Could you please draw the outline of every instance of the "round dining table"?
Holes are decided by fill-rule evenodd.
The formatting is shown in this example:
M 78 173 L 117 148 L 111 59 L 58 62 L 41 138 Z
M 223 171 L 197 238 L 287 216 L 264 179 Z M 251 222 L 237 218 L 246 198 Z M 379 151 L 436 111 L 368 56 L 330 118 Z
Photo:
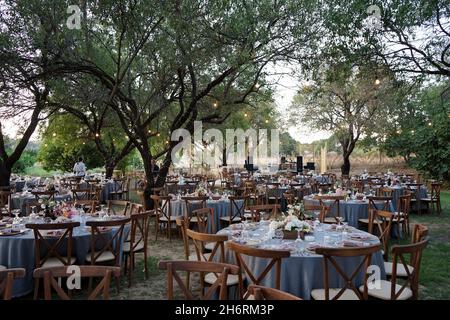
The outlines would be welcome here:
M 209 199 L 206 202 L 206 207 L 213 209 L 214 215 L 214 219 L 216 230 L 213 230 L 211 221 L 208 221 L 208 232 L 211 233 L 221 229 L 221 222 L 219 218 L 229 216 L 231 201 L 224 197 L 217 200 Z M 171 202 L 171 212 L 172 216 L 183 216 L 187 214 L 186 204 L 184 200 L 176 197 Z M 200 209 L 201 207 L 201 201 L 193 201 L 192 206 L 193 210 Z M 237 200 L 236 204 L 240 209 L 243 204 L 243 200 Z M 233 210 L 237 210 L 234 207 Z
M 35 241 L 33 231 L 22 227 L 22 234 L 12 235 L 3 235 L 0 231 L 0 265 L 4 265 L 8 268 L 25 268 L 26 274 L 24 278 L 15 280 L 13 288 L 13 297 L 19 297 L 24 296 L 32 292 L 34 287 L 33 272 L 35 268 Z M 75 264 L 81 265 L 85 264 L 85 259 L 91 247 L 91 232 L 84 224 L 86 220 L 100 218 L 89 218 L 83 220 L 81 226 L 74 228 L 73 235 L 72 256 L 76 258 Z M 130 231 L 130 226 L 128 223 L 124 228 L 124 232 L 122 237 L 121 250 L 125 238 L 126 240 Z M 105 232 L 105 238 L 112 237 L 115 229 Z M 65 244 L 63 244 L 62 251 L 66 250 Z M 58 240 L 55 236 L 54 241 Z
M 21 193 L 16 193 L 11 196 L 11 210 L 20 209 L 22 215 L 26 215 L 26 209 L 27 204 L 36 201 L 36 197 L 32 194 L 29 192 L 23 192 Z M 73 197 L 69 194 L 56 194 L 55 197 L 55 201 L 57 202 L 66 201 L 70 201 Z
M 380 243 L 377 237 L 352 227 L 347 227 L 345 232 L 338 231 L 331 225 L 320 225 L 310 235 L 310 241 L 277 239 L 273 238 L 267 220 L 258 223 L 240 224 L 235 224 L 219 231 L 218 234 L 228 235 L 229 240 L 245 245 L 261 249 L 280 250 L 290 251 L 290 257 L 283 259 L 281 267 L 281 290 L 307 300 L 311 299 L 311 290 L 324 288 L 324 268 L 322 255 L 316 254 L 313 248 L 322 247 L 347 247 L 376 245 Z M 253 274 L 258 275 L 263 271 L 270 261 L 269 259 L 242 255 Z M 363 257 L 354 257 L 350 258 L 335 258 L 344 272 L 350 275 L 362 261 Z M 386 279 L 383 256 L 381 250 L 371 256 L 371 267 L 377 269 L 382 280 Z M 343 279 L 334 268 L 329 268 L 329 284 L 332 289 L 342 287 L 346 284 Z M 275 287 L 275 268 L 272 268 L 260 285 Z M 236 262 L 234 254 L 229 250 L 225 248 L 225 262 L 235 264 Z M 363 284 L 364 273 L 361 269 L 354 279 L 356 287 Z M 215 260 L 219 259 L 217 254 Z

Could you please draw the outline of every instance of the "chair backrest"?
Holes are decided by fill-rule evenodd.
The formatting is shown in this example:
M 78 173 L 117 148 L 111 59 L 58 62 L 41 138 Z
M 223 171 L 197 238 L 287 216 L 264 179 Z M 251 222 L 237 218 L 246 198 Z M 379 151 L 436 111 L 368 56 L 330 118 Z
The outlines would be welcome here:
M 89 188 L 84 188 L 82 189 L 72 189 L 72 196 L 73 200 L 91 200 L 91 189 Z
M 440 183 L 431 183 L 431 200 L 440 200 L 440 196 L 441 188 L 442 184 Z
M 384 187 L 380 187 L 378 190 L 377 195 L 381 197 L 392 197 L 393 195 L 393 190 L 392 188 Z
M 406 245 L 394 245 L 391 250 L 393 256 L 392 261 L 393 266 L 391 280 L 391 300 L 396 300 L 408 286 L 412 292 L 413 300 L 418 298 L 419 277 L 422 255 L 423 251 L 428 244 L 429 240 L 427 236 L 423 241 Z M 403 267 L 407 274 L 405 281 L 401 285 L 397 283 L 397 264 L 401 264 Z M 410 255 L 409 263 L 412 268 L 408 267 L 407 260 L 405 256 L 406 254 Z M 396 289 L 399 285 L 400 287 L 397 291 Z
M 399 213 L 403 213 L 403 215 L 405 218 L 406 219 L 409 215 L 411 204 L 411 200 L 412 196 L 409 194 L 405 195 L 401 195 L 398 199 L 397 210 Z M 400 219 L 400 215 L 398 215 L 399 220 Z
M 274 204 L 268 204 L 264 205 L 260 205 L 250 206 L 247 208 L 250 210 L 251 214 L 251 220 L 254 222 L 259 222 L 261 219 L 261 215 L 262 213 L 268 215 L 267 220 L 274 218 L 276 218 L 277 214 L 280 209 L 280 205 Z
M 188 272 L 211 273 L 220 274 L 216 279 L 216 280 L 208 289 L 204 295 L 202 291 L 200 298 L 203 300 L 211 299 L 216 291 L 219 290 L 219 300 L 227 300 L 227 280 L 229 274 L 235 275 L 239 274 L 239 267 L 234 265 L 221 263 L 197 261 L 160 261 L 158 265 L 159 269 L 167 270 L 167 290 L 168 300 L 174 300 L 174 279 L 183 293 L 185 299 L 189 300 L 193 300 L 195 297 L 180 277 L 177 271 Z
M 4 300 L 10 300 L 12 297 L 14 279 L 22 278 L 26 275 L 26 270 L 23 268 L 14 268 L 10 269 L 4 269 L 0 270 L 0 297 Z
M 415 243 L 423 241 L 428 235 L 428 227 L 422 224 L 415 224 L 414 226 L 412 239 L 412 243 Z
M 230 196 L 228 199 L 230 200 L 229 213 L 229 215 L 228 215 L 230 223 L 236 218 L 240 218 L 243 219 L 244 217 L 244 212 L 247 205 L 248 197 L 249 196 Z
M 219 262 L 225 262 L 225 256 L 224 243 L 229 240 L 227 235 L 222 235 L 202 233 L 194 231 L 190 229 L 185 229 L 188 239 L 192 239 L 196 253 L 198 261 L 208 261 L 212 262 L 215 261 L 216 253 L 219 252 Z M 208 257 L 204 255 L 205 251 L 204 247 L 206 243 L 215 243 L 211 253 Z
M 368 229 L 369 233 L 377 235 L 383 247 L 385 260 L 387 260 L 388 254 L 388 249 L 391 230 L 392 223 L 394 214 L 388 211 L 377 210 L 373 210 L 369 212 L 369 222 Z
M 183 242 L 184 251 L 185 255 L 185 259 L 188 260 L 190 254 L 189 241 L 186 230 L 187 230 L 187 226 L 188 222 L 186 221 L 186 217 L 182 216 L 180 216 L 176 218 L 176 223 L 179 228 L 180 228 L 182 236 Z
M 121 267 L 105 266 L 83 266 L 74 265 L 66 267 L 48 267 L 35 269 L 33 273 L 34 278 L 44 280 L 44 296 L 45 300 L 52 300 L 52 288 L 61 300 L 71 300 L 71 295 L 67 294 L 59 284 L 57 279 L 63 278 L 67 278 L 73 275 L 74 273 L 80 271 L 77 275 L 81 278 L 102 278 L 98 285 L 91 291 L 87 299 L 90 300 L 95 300 L 102 292 L 103 300 L 109 300 L 109 291 L 111 279 L 111 276 L 118 278 L 121 272 Z
M 199 232 L 204 233 L 209 233 L 208 230 L 208 223 L 210 223 L 211 227 L 211 233 L 215 234 L 217 231 L 216 225 L 214 217 L 214 209 L 212 208 L 202 208 L 192 211 L 192 217 L 187 217 L 189 223 L 191 219 L 193 216 L 197 217 L 197 223 Z
M 281 263 L 283 258 L 290 257 L 290 251 L 278 250 L 269 250 L 256 248 L 242 245 L 232 242 L 228 242 L 226 247 L 234 252 L 237 264 L 242 271 L 245 272 L 250 283 L 258 285 L 262 282 L 275 265 L 275 288 L 280 290 L 281 282 Z M 269 263 L 266 266 L 258 275 L 255 275 L 253 270 L 249 266 L 243 257 L 244 255 L 247 256 L 270 259 Z M 241 290 L 241 298 L 245 299 L 249 297 L 249 292 L 244 292 L 243 287 Z M 243 277 L 240 273 L 239 278 Z
M 371 263 L 372 254 L 380 250 L 380 245 L 372 245 L 374 246 L 351 248 L 330 248 L 320 247 L 315 250 L 317 254 L 323 255 L 324 271 L 325 300 L 330 300 L 329 265 L 331 265 L 343 281 L 344 284 L 332 299 L 335 300 L 339 299 L 347 289 L 352 290 L 360 300 L 367 300 L 368 296 L 368 285 L 367 280 L 369 276 L 367 270 Z M 343 267 L 346 263 L 345 259 L 341 258 L 353 258 L 356 257 L 362 257 L 361 261 L 352 272 L 346 272 Z M 363 293 L 360 292 L 355 282 L 355 278 L 363 273 L 364 281 L 364 288 Z
M 144 208 L 145 207 L 141 204 L 135 203 L 131 203 L 129 213 L 129 215 L 131 215 L 143 212 L 145 211 Z
M 340 201 L 344 200 L 344 196 L 319 196 L 319 202 L 322 207 L 322 214 L 320 218 L 319 218 L 321 222 L 324 222 L 324 220 L 327 216 L 340 217 Z M 335 208 L 335 212 L 333 214 L 333 208 Z
M 254 300 L 302 300 L 302 299 L 289 293 L 276 289 L 258 285 L 254 285 L 252 284 L 248 286 L 248 291 L 254 298 Z
M 36 200 L 45 199 L 52 201 L 56 200 L 55 199 L 55 197 L 56 191 L 33 191 L 30 193 L 35 196 Z
M 24 225 L 28 228 L 33 230 L 35 242 L 35 262 L 36 268 L 40 267 L 51 258 L 56 258 L 64 265 L 70 265 L 72 258 L 72 247 L 73 243 L 72 238 L 73 232 L 73 228 L 80 226 L 80 222 L 69 222 L 67 223 L 54 223 L 48 224 L 40 223 L 34 224 L 32 223 Z M 61 254 L 61 250 L 66 245 L 66 254 Z
M 170 220 L 172 213 L 171 202 L 172 198 L 169 196 L 164 196 L 152 195 L 150 196 L 153 201 L 154 201 L 154 205 L 155 213 L 158 219 L 162 218 L 160 217 L 165 217 L 168 221 L 172 221 Z
M 132 204 L 128 201 L 118 200 L 108 200 L 107 202 L 107 206 L 111 213 L 115 215 L 122 215 L 126 216 L 129 214 L 129 210 Z
M 304 203 L 304 214 L 308 215 L 304 217 L 309 217 L 309 215 L 312 219 L 313 215 L 317 215 L 319 219 L 323 216 L 323 210 L 324 210 L 323 206 L 319 204 L 319 205 Z
M 390 211 L 390 206 L 392 199 L 392 197 L 384 196 L 370 196 L 369 198 L 368 196 L 369 204 L 369 212 L 372 210 L 377 210 Z
M 114 259 L 115 266 L 120 266 L 120 252 L 124 228 L 126 224 L 130 222 L 131 218 L 124 218 L 119 220 L 93 221 L 87 221 L 85 225 L 91 227 L 91 246 L 90 250 L 91 258 L 91 264 L 96 264 L 97 260 L 104 253 L 109 252 L 113 255 Z M 111 237 L 105 235 L 105 231 L 111 232 Z
M 12 193 L 9 191 L 4 191 L 0 190 L 0 209 L 2 208 L 6 208 L 8 211 L 9 213 L 11 210 L 11 197 Z
M 145 251 L 147 250 L 149 233 L 150 221 L 151 211 L 138 211 L 130 214 L 131 221 L 130 244 L 130 251 L 135 251 L 141 243 L 143 246 L 143 250 Z
M 185 196 L 181 199 L 185 201 L 186 211 L 186 216 L 190 218 L 193 214 L 193 210 L 195 210 L 195 206 L 199 206 L 201 208 L 205 208 L 206 206 L 206 202 L 208 198 L 207 196 Z
M 33 200 L 26 203 L 26 215 L 30 215 L 34 209 L 35 214 L 36 213 L 43 211 L 42 204 L 37 201 L 39 200 Z

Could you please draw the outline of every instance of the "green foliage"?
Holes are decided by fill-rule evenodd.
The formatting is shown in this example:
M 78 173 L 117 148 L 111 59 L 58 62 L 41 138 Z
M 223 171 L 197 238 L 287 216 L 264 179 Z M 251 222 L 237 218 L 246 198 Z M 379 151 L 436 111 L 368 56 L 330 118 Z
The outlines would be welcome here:
M 294 139 L 293 139 L 289 133 L 285 132 L 284 132 L 280 134 L 280 154 L 289 156 L 293 156 L 297 154 L 298 150 L 297 145 L 298 147 L 298 142 Z
M 446 86 L 440 86 L 431 86 L 420 91 L 416 95 L 403 110 L 399 110 L 402 114 L 397 118 L 398 126 L 391 129 L 383 146 L 389 156 L 398 155 L 403 156 L 410 165 L 433 179 L 450 180 L 450 101 L 443 99 L 442 93 Z
M 26 174 L 28 168 L 30 168 L 36 163 L 37 159 L 37 151 L 33 150 L 28 150 L 26 149 L 22 154 L 20 159 L 13 165 L 12 171 L 13 173 L 22 174 Z
M 38 154 L 38 158 L 45 170 L 57 170 L 65 172 L 72 172 L 75 161 L 78 161 L 78 157 L 83 157 L 85 163 L 88 169 L 92 169 L 98 167 L 102 167 L 104 164 L 102 157 L 97 150 L 94 142 L 86 137 L 85 132 L 82 126 L 76 118 L 70 115 L 60 115 L 51 118 L 48 126 L 42 134 L 41 146 Z

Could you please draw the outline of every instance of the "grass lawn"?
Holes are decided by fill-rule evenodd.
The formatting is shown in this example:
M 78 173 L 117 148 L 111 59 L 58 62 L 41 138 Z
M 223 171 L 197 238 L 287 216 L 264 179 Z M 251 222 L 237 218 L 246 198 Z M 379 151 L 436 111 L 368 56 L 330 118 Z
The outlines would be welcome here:
M 441 192 L 442 212 L 440 216 L 436 214 L 418 216 L 418 215 L 411 216 L 411 223 L 422 223 L 428 226 L 429 230 L 430 241 L 428 247 L 425 249 L 422 261 L 420 279 L 420 299 L 450 299 L 450 191 Z

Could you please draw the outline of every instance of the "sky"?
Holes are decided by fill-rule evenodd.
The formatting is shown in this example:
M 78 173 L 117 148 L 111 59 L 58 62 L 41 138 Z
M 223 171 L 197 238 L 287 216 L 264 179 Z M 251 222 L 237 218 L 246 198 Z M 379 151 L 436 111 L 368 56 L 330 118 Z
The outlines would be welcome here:
M 303 85 L 299 77 L 294 75 L 296 70 L 294 66 L 283 65 L 285 66 L 276 65 L 276 71 L 277 75 L 272 75 L 268 77 L 269 82 L 274 90 L 274 97 L 277 109 L 281 114 L 286 114 L 297 91 L 300 85 Z M 301 143 L 311 143 L 317 140 L 327 138 L 331 135 L 325 131 L 316 131 L 303 125 L 288 125 L 288 131 L 295 140 Z M 2 120 L 3 132 L 8 135 L 13 137 L 16 135 L 18 128 L 17 123 L 21 123 L 22 119 L 16 119 L 12 120 Z M 37 141 L 39 137 L 38 137 L 37 129 L 30 140 Z M 270 74 L 275 68 L 271 66 L 271 70 L 268 70 Z

